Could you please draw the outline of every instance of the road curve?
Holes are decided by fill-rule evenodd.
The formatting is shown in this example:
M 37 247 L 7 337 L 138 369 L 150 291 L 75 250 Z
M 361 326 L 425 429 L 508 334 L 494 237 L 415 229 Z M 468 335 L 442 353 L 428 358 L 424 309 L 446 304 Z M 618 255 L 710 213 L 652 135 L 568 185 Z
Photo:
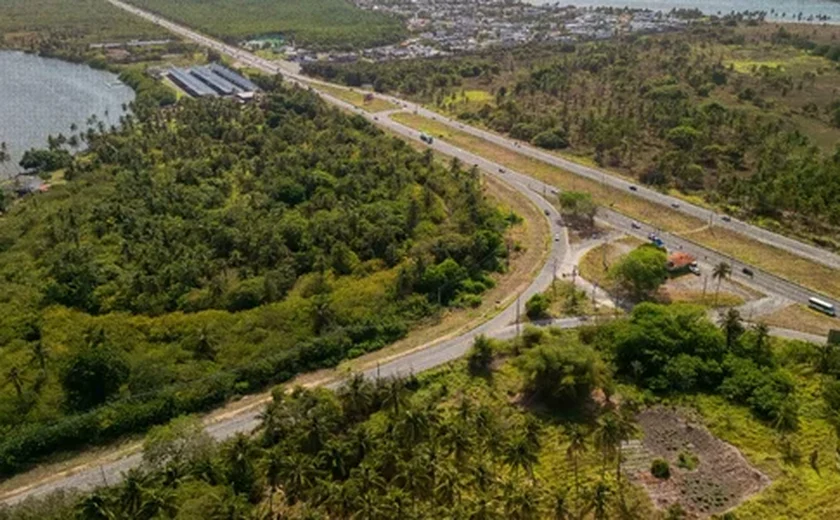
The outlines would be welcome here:
M 454 338 L 438 342 L 425 349 L 415 351 L 382 364 L 363 373 L 367 377 L 385 377 L 420 372 L 460 358 L 470 347 L 475 337 L 482 335 L 499 338 L 511 338 L 518 329 L 515 325 L 518 310 L 531 295 L 545 291 L 550 285 L 555 275 L 554 266 L 562 264 L 564 256 L 568 253 L 565 240 L 551 240 L 551 249 L 539 273 L 527 288 L 509 305 L 493 317 L 472 330 Z M 142 462 L 141 454 L 135 452 L 101 464 L 68 471 L 29 487 L 20 488 L 0 496 L 0 503 L 14 505 L 28 499 L 42 497 L 56 491 L 73 489 L 84 491 L 120 481 L 124 473 Z M 249 432 L 259 425 L 262 406 L 226 417 L 224 420 L 207 425 L 207 431 L 216 439 L 223 440 L 241 432 Z M 567 231 L 559 225 L 560 217 L 553 205 L 525 184 L 502 175 L 495 171 L 487 171 L 525 196 L 546 215 L 552 236 L 560 237 Z M 346 110 L 354 110 L 353 106 L 337 98 L 327 99 Z M 571 327 L 580 324 L 579 320 L 571 319 L 557 322 L 557 326 Z M 414 137 L 415 132 L 405 127 L 401 133 L 409 137 Z M 329 385 L 335 387 L 340 383 L 334 382 Z
M 555 275 L 554 266 L 560 264 L 567 253 L 565 240 L 553 240 L 551 251 L 538 275 L 514 303 L 486 322 L 461 336 L 439 342 L 428 348 L 410 353 L 364 372 L 365 377 L 401 375 L 423 371 L 459 358 L 469 349 L 475 337 L 481 334 L 498 338 L 510 338 L 519 330 L 513 323 L 522 300 L 547 289 Z M 133 453 L 100 466 L 87 467 L 76 472 L 69 472 L 35 486 L 17 489 L 0 497 L 0 502 L 13 505 L 29 498 L 41 497 L 54 491 L 70 489 L 89 490 L 102 485 L 118 482 L 124 472 L 140 464 L 142 455 Z M 501 166 L 441 141 L 436 141 L 434 148 L 442 153 L 460 158 L 465 164 L 476 164 L 490 174 L 498 177 L 527 197 L 546 213 L 554 236 L 561 235 L 566 231 L 558 224 L 559 218 L 555 208 L 537 193 L 554 189 L 520 173 L 512 172 L 501 173 Z M 117 0 L 107 0 L 117 6 L 160 25 L 175 33 L 230 56 L 248 65 L 272 74 L 282 73 L 293 82 L 305 86 L 313 80 L 299 76 L 293 68 L 275 64 L 234 47 L 214 40 L 189 29 Z M 222 421 L 207 426 L 207 430 L 214 438 L 222 440 L 240 432 L 249 432 L 259 424 L 260 407 L 228 417 Z M 756 276 L 755 284 L 769 288 L 770 292 L 784 294 L 795 299 L 807 298 L 806 289 L 754 269 Z M 407 138 L 418 139 L 418 132 L 396 122 L 385 116 L 380 117 L 366 113 L 360 115 Z M 680 238 L 666 236 L 669 247 L 682 247 L 700 257 L 714 258 L 724 257 Z M 603 208 L 599 216 L 621 229 L 630 230 L 629 218 Z M 325 100 L 347 110 L 355 110 L 354 106 L 327 93 L 319 92 Z M 583 321 L 575 318 L 555 321 L 551 325 L 569 328 L 579 326 Z M 581 166 L 563 162 L 563 167 L 579 173 Z M 480 133 L 484 131 L 458 124 L 461 130 Z M 656 192 L 642 192 L 646 196 L 667 197 Z M 586 168 L 601 181 L 602 172 Z M 808 253 L 809 246 L 792 241 L 802 247 L 802 253 Z M 504 139 L 488 132 L 488 140 Z M 638 229 L 635 234 L 644 235 L 647 229 Z M 428 112 L 427 116 L 442 119 L 439 115 Z M 608 180 L 627 182 L 607 175 Z M 545 154 L 538 150 L 533 150 L 533 154 Z M 524 148 L 517 146 L 516 151 L 522 152 Z M 552 161 L 561 159 L 551 156 Z M 697 207 L 697 211 L 708 211 Z M 671 198 L 664 198 L 665 204 Z
M 505 138 L 494 133 L 457 122 L 417 105 L 392 96 L 379 96 L 404 108 L 513 150 L 584 176 L 640 196 L 664 206 L 679 205 L 674 209 L 710 222 L 714 222 L 716 227 L 722 227 L 828 266 L 840 268 L 840 256 L 824 250 L 734 219 L 727 223 L 712 211 L 637 185 L 635 193 L 628 190 L 632 183 L 603 171 L 580 165 L 527 145 Z M 387 113 L 376 115 L 361 111 L 353 105 L 317 89 L 317 84 L 347 90 L 346 87 L 302 76 L 295 63 L 275 62 L 261 58 L 235 46 L 223 43 L 186 27 L 169 21 L 156 14 L 140 9 L 120 0 L 107 0 L 114 5 L 166 28 L 176 34 L 229 56 L 244 64 L 270 74 L 281 74 L 291 83 L 316 90 L 323 99 L 342 108 L 355 111 L 372 122 L 413 139 L 419 139 L 419 132 L 393 121 Z M 719 253 L 687 239 L 665 233 L 666 245 L 671 249 L 682 249 L 709 262 L 724 261 L 731 264 L 736 277 L 741 277 L 765 291 L 769 295 L 778 295 L 806 304 L 809 298 L 816 295 L 840 308 L 840 301 L 752 266 L 748 268 L 755 274 L 748 278 L 742 271 L 747 264 L 727 255 Z M 436 139 L 434 148 L 472 164 L 476 164 L 495 173 L 501 171 L 503 167 Z M 615 211 L 603 208 L 599 211 L 604 220 L 616 224 L 618 228 L 646 239 L 648 232 L 659 231 L 652 226 L 642 225 L 640 229 L 630 230 L 632 219 Z M 545 187 L 543 183 L 522 174 L 516 174 L 520 181 Z

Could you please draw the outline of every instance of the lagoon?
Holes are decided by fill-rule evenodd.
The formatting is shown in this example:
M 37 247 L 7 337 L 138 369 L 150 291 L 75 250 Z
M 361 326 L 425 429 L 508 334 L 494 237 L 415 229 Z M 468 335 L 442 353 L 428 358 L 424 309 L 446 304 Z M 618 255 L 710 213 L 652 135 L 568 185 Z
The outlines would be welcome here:
M 0 178 L 6 178 L 20 172 L 19 162 L 24 152 L 31 148 L 46 148 L 48 136 L 62 133 L 66 136 L 72 135 L 71 125 L 75 124 L 78 128 L 77 133 L 86 129 L 88 119 L 94 114 L 107 125 L 117 124 L 123 112 L 123 105 L 131 102 L 135 98 L 132 89 L 120 82 L 115 74 L 87 66 L 15 51 L 0 51 L 0 142 L 6 142 L 11 159 L 8 163 L 0 165 Z
M 768 13 L 767 20 L 795 21 L 799 13 L 802 13 L 802 21 L 806 21 L 811 16 L 829 15 L 829 23 L 835 24 L 840 23 L 840 2 L 833 0 L 656 0 L 561 0 L 560 5 L 575 5 L 581 7 L 595 7 L 599 6 L 628 7 L 636 9 L 648 9 L 656 11 L 669 11 L 673 9 L 698 9 L 704 13 L 709 15 L 748 11 L 764 11 Z M 558 0 L 527 0 L 535 4 L 554 4 Z

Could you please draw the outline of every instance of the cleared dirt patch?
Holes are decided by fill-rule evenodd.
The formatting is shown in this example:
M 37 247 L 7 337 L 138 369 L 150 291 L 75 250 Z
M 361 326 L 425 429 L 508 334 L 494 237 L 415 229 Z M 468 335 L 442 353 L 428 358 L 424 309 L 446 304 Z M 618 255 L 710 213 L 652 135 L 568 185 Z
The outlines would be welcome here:
M 771 326 L 803 332 L 827 336 L 830 330 L 835 329 L 840 330 L 840 319 L 831 317 L 818 312 L 800 304 L 794 304 L 762 317 L 761 321 Z
M 632 441 L 622 449 L 627 460 L 626 469 L 631 478 L 645 488 L 657 508 L 665 509 L 678 502 L 693 518 L 703 518 L 729 510 L 770 484 L 770 478 L 751 466 L 738 449 L 714 436 L 699 422 L 688 417 L 688 412 L 657 406 L 642 412 L 636 417 L 644 437 L 639 441 Z M 650 471 L 654 459 L 663 459 L 669 463 L 670 477 L 662 479 L 654 477 Z

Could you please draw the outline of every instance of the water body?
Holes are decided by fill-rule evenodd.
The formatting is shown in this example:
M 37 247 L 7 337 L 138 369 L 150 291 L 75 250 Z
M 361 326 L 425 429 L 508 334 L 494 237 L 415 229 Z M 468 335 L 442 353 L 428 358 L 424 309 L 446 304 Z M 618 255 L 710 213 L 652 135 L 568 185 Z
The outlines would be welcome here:
M 768 13 L 767 19 L 786 21 L 794 21 L 801 12 L 803 22 L 810 16 L 830 15 L 829 23 L 840 24 L 840 1 L 826 0 L 651 0 L 559 0 L 560 5 L 572 4 L 581 7 L 595 7 L 599 6 L 628 7 L 638 9 L 648 9 L 656 11 L 669 11 L 674 8 L 681 9 L 698 9 L 706 14 L 713 15 L 718 13 L 725 14 L 732 12 L 755 11 L 764 11 Z M 558 0 L 528 0 L 535 4 L 555 4 Z M 781 14 L 786 12 L 786 16 L 782 18 Z M 770 13 L 772 8 L 775 13 Z
M 123 112 L 122 105 L 131 102 L 134 98 L 133 90 L 119 81 L 113 73 L 94 69 L 86 65 L 76 64 L 14 51 L 0 51 L 0 142 L 5 142 L 12 160 L 0 166 L 0 179 L 12 176 L 20 171 L 18 164 L 24 152 L 31 148 L 46 148 L 48 136 L 63 133 L 66 137 L 73 133 L 70 128 L 74 124 L 78 126 L 77 133 L 86 129 L 88 119 L 94 114 L 108 125 L 117 124 Z

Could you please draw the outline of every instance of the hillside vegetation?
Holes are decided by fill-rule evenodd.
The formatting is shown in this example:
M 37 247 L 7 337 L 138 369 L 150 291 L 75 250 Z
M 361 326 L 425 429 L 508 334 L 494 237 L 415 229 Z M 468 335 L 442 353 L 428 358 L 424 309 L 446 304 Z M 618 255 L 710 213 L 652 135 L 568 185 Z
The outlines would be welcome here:
M 385 14 L 360 9 L 347 0 L 240 0 L 233 2 L 226 0 L 131 0 L 131 3 L 226 40 L 236 42 L 246 38 L 267 35 L 280 35 L 298 45 L 313 48 L 359 48 L 393 43 L 400 40 L 406 33 L 401 21 Z
M 145 442 L 144 468 L 130 472 L 124 484 L 80 497 L 70 495 L 0 514 L 3 520 L 66 518 L 72 510 L 79 518 L 205 518 L 530 519 L 686 519 L 718 513 L 722 519 L 805 518 L 833 517 L 840 509 L 835 490 L 840 478 L 832 457 L 836 438 L 823 410 L 837 410 L 837 352 L 803 344 L 771 341 L 761 329 L 746 332 L 738 319 L 730 319 L 721 330 L 708 322 L 699 308 L 644 305 L 637 307 L 629 318 L 574 331 L 527 329 L 522 337 L 504 344 L 478 337 L 467 359 L 409 379 L 367 381 L 357 376 L 336 392 L 324 389 L 277 389 L 254 438 L 239 436 L 216 447 L 195 421 L 185 417 L 152 432 Z M 645 412 L 690 414 L 690 408 L 715 433 L 742 450 L 750 463 L 772 477 L 774 483 L 739 506 L 743 497 L 715 488 L 717 454 L 703 446 L 683 446 L 681 452 L 642 466 L 627 457 L 635 452 L 626 443 L 641 436 L 646 427 L 639 419 Z M 679 476 L 700 475 L 712 487 L 692 488 L 690 481 L 656 509 L 639 483 L 655 487 Z M 661 404 L 679 403 L 683 412 L 667 411 Z M 823 377 L 824 391 L 804 381 Z M 785 409 L 783 421 L 766 412 Z
M 386 63 L 310 64 L 304 68 L 310 74 L 352 85 L 370 84 L 379 91 L 395 91 L 436 106 L 468 122 L 475 123 L 550 150 L 572 155 L 631 176 L 648 185 L 700 195 L 721 210 L 805 237 L 829 248 L 840 248 L 840 95 L 836 87 L 840 82 L 840 44 L 830 38 L 830 28 L 727 27 L 702 24 L 680 34 L 623 38 L 604 42 L 487 52 L 483 55 Z M 481 90 L 493 98 L 475 94 Z
M 480 303 L 480 294 L 494 283 L 487 274 L 504 268 L 506 218 L 484 199 L 477 171 L 436 165 L 430 153 L 420 155 L 402 141 L 388 137 L 363 120 L 328 108 L 312 93 L 266 84 L 273 92 L 258 106 L 221 100 L 197 102 L 189 100 L 166 110 L 138 103 L 136 116 L 125 115 L 120 130 L 95 125 L 82 133 L 90 152 L 72 161 L 62 174 L 67 184 L 57 185 L 48 193 L 14 204 L 0 222 L 0 474 L 9 474 L 45 454 L 138 431 L 179 414 L 206 409 L 236 395 L 379 348 L 403 336 L 412 325 L 447 305 L 472 306 Z

